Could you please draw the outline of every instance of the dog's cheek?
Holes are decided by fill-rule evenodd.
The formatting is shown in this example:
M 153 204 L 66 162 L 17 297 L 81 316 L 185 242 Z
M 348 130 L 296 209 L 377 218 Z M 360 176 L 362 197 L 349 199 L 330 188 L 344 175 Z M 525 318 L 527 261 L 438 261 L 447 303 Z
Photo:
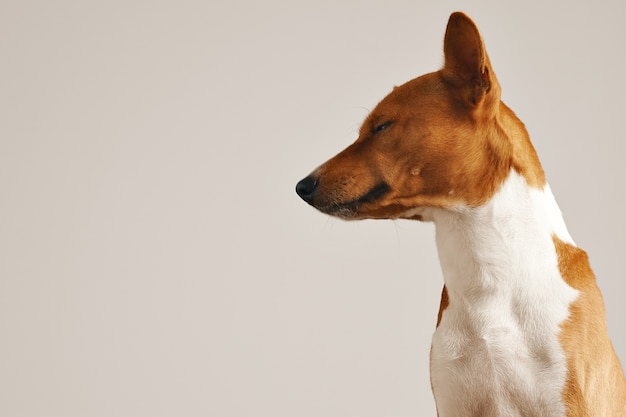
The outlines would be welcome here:
M 398 177 L 394 183 L 397 184 L 397 188 L 395 192 L 399 197 L 406 198 L 415 197 L 421 195 L 424 190 L 424 179 L 422 176 L 422 167 L 418 166 L 407 166 L 398 173 Z

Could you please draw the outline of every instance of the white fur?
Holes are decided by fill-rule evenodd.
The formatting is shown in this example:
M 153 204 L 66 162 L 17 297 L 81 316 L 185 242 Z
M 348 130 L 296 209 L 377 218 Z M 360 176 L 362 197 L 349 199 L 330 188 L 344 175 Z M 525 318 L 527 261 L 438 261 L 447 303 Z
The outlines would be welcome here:
M 524 178 L 513 171 L 491 200 L 480 208 L 433 209 L 424 213 L 435 222 L 439 257 L 450 302 L 433 337 L 431 357 L 431 379 L 440 417 L 465 416 L 565 416 L 565 408 L 561 396 L 566 376 L 566 359 L 559 342 L 560 324 L 568 317 L 568 306 L 577 296 L 578 292 L 566 284 L 559 273 L 557 257 L 552 236 L 573 244 L 549 187 L 539 190 L 528 186 Z

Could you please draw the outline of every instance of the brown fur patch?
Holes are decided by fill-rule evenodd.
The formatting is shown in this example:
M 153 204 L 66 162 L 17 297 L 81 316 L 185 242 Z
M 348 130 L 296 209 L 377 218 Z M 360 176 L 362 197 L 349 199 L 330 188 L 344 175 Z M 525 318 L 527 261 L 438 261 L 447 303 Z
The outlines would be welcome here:
M 580 292 L 579 297 L 570 306 L 570 316 L 562 326 L 560 340 L 567 357 L 568 372 L 563 395 L 568 417 L 599 416 L 626 416 L 626 381 L 620 364 L 609 338 L 606 323 L 604 305 L 594 274 L 590 267 L 586 252 L 560 240 L 554 235 L 553 239 L 558 258 L 558 265 L 562 276 L 566 283 Z
M 448 306 L 449 304 L 449 298 L 448 294 L 447 289 L 444 284 L 441 297 L 440 308 L 438 314 L 436 327 L 438 327 L 441 321 L 443 313 Z

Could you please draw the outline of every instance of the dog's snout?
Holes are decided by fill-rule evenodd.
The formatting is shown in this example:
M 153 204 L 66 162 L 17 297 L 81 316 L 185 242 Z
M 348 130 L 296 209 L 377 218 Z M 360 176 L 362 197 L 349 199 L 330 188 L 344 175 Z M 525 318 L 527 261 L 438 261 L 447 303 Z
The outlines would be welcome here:
M 313 196 L 317 187 L 318 183 L 317 178 L 312 176 L 308 176 L 302 180 L 297 183 L 296 188 L 296 193 L 305 201 L 310 204 L 312 202 Z

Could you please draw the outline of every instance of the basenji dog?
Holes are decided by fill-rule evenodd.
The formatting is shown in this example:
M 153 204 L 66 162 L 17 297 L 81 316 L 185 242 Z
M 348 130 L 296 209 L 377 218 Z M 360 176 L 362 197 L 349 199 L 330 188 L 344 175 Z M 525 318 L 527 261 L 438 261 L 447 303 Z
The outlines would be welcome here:
M 523 123 L 500 99 L 501 91 L 477 27 L 464 13 L 451 14 L 444 38 L 444 64 L 441 70 L 418 77 L 396 88 L 379 103 L 363 123 L 356 141 L 298 183 L 295 190 L 303 200 L 326 214 L 346 219 L 411 219 L 434 222 L 444 285 L 430 355 L 431 383 L 439 416 L 597 416 L 626 417 L 626 379 L 607 332 L 603 301 L 585 252 L 578 248 L 570 236 Z

